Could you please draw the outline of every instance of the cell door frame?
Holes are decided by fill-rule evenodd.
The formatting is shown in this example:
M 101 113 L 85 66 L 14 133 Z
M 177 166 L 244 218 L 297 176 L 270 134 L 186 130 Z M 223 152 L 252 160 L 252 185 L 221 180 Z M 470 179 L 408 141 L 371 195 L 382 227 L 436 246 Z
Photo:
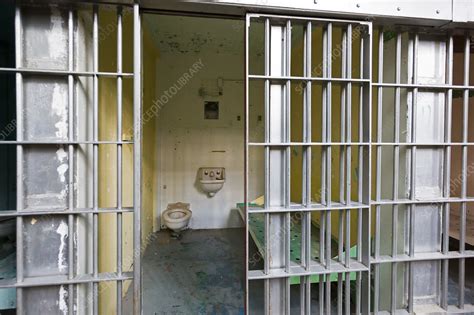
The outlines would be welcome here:
M 244 192 L 246 251 L 246 307 L 249 312 L 249 281 L 264 281 L 264 304 L 265 314 L 290 314 L 290 277 L 300 278 L 301 308 L 306 315 L 311 313 L 311 276 L 318 276 L 320 288 L 320 313 L 330 312 L 330 294 L 331 274 L 336 274 L 341 282 L 343 274 L 357 273 L 358 290 L 356 306 L 359 312 L 366 314 L 370 313 L 370 245 L 371 111 L 372 23 L 365 21 L 330 19 L 248 13 L 246 17 L 245 38 L 245 169 Z M 346 161 L 351 161 L 351 145 L 359 148 L 359 167 L 363 170 L 359 177 L 358 200 L 351 200 L 350 178 L 343 186 L 348 203 L 331 203 L 331 149 L 335 146 L 343 147 Z M 356 210 L 358 218 L 358 256 L 353 258 L 348 255 L 335 260 L 331 255 L 331 212 L 342 213 L 350 223 L 350 211 L 344 210 Z M 249 138 L 249 94 L 252 81 L 264 81 L 264 141 L 257 141 Z M 264 148 L 264 207 L 250 206 L 249 193 L 250 182 L 249 153 L 253 148 Z M 349 132 L 344 133 L 343 142 L 334 142 L 331 136 L 331 93 L 333 84 L 339 84 L 345 88 L 345 106 L 349 118 L 343 123 Z M 253 214 L 265 215 L 264 221 L 263 270 L 249 270 L 249 217 Z M 292 142 L 290 132 L 291 84 L 302 81 L 303 91 L 303 142 Z M 251 25 L 257 21 L 264 24 L 264 73 L 251 73 L 249 50 Z M 291 24 L 303 24 L 304 32 L 304 75 L 300 77 L 292 76 L 291 67 Z M 303 163 L 302 203 L 295 205 L 290 202 L 291 162 L 291 150 L 294 146 L 302 149 Z M 340 78 L 332 77 L 332 25 L 342 25 L 345 38 L 342 51 L 346 59 L 346 67 Z M 314 143 L 311 138 L 311 110 L 317 109 L 311 99 L 311 88 L 313 83 L 319 83 L 323 86 L 322 105 L 318 110 L 322 110 L 322 140 Z M 321 166 L 322 172 L 321 200 L 318 204 L 311 200 L 311 150 L 314 146 L 322 149 Z M 323 27 L 323 48 L 322 75 L 314 76 L 311 55 L 313 26 Z M 357 141 L 351 141 L 350 97 L 352 85 L 360 85 L 360 130 Z M 293 214 L 301 214 L 301 260 L 298 264 L 290 260 L 290 234 Z M 351 67 L 351 40 L 355 27 L 362 28 L 360 78 L 352 78 Z M 311 213 L 321 214 L 320 255 L 315 261 L 311 256 Z M 345 239 L 344 252 L 350 252 L 350 240 Z M 350 289 L 349 277 L 345 277 L 345 291 Z M 342 289 L 337 294 L 342 304 Z M 349 307 L 348 293 L 344 306 Z M 350 230 L 350 224 L 344 228 Z

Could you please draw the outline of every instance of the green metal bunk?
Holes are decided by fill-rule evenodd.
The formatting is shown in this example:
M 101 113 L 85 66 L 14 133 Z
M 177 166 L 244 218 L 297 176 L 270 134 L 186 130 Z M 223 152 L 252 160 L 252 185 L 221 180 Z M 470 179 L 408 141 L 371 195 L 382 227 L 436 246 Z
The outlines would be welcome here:
M 264 214 L 254 213 L 249 214 L 249 232 L 261 256 L 264 257 L 265 236 L 264 219 Z M 301 250 L 301 221 L 295 221 L 295 223 L 290 226 L 291 233 L 290 242 L 290 260 L 296 264 L 300 264 Z M 311 254 L 314 260 L 319 260 L 320 229 L 318 225 L 313 220 L 311 232 L 312 237 L 311 248 Z M 338 245 L 337 240 L 332 239 L 331 251 L 334 258 L 336 261 L 338 259 L 337 254 Z M 240 216 L 244 221 L 244 204 L 240 202 L 237 206 Z M 290 284 L 300 284 L 300 277 L 290 277 Z M 351 248 L 350 253 L 351 257 L 357 257 L 357 246 L 355 245 Z M 319 283 L 319 277 L 317 274 L 310 277 L 311 283 Z M 330 281 L 337 281 L 338 277 L 337 274 L 331 274 Z M 350 274 L 350 279 L 355 281 L 356 275 L 354 272 Z M 250 204 L 249 207 L 254 208 L 260 208 L 257 204 Z

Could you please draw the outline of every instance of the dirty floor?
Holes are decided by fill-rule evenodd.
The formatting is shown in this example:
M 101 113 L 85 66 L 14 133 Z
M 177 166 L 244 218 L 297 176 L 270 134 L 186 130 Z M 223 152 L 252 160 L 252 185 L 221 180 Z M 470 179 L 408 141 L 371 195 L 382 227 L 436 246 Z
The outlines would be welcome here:
M 152 235 L 142 261 L 143 267 L 143 314 L 147 315 L 164 314 L 244 314 L 244 255 L 245 241 L 243 229 L 220 229 L 218 230 L 189 230 L 184 233 L 181 240 L 172 239 L 168 231 L 162 231 Z M 253 281 L 249 283 L 250 305 L 251 314 L 263 314 L 263 296 L 264 288 L 263 281 Z M 449 304 L 457 304 L 458 286 L 458 263 L 452 263 L 449 269 Z M 474 273 L 466 272 L 466 303 L 470 304 L 474 303 Z M 291 313 L 300 313 L 299 285 L 292 285 L 290 302 Z M 313 312 L 318 313 L 319 284 L 313 283 L 311 287 L 311 308 Z M 132 298 L 132 291 L 128 290 L 124 303 L 124 314 L 131 314 Z M 331 288 L 332 312 L 337 313 L 337 282 Z M 250 249 L 251 257 L 258 257 L 256 246 L 250 241 Z M 260 269 L 264 267 L 262 259 L 256 259 L 255 264 L 251 269 Z M 466 271 L 474 269 L 474 260 L 468 259 L 466 263 Z M 355 295 L 355 288 L 351 288 L 351 297 Z
M 217 230 L 189 230 L 184 232 L 181 240 L 171 239 L 169 231 L 161 231 L 152 235 L 150 243 L 146 250 L 142 261 L 143 267 L 143 314 L 147 315 L 162 314 L 244 314 L 243 306 L 244 302 L 244 269 L 245 241 L 243 229 L 219 229 Z M 131 308 L 131 290 L 128 291 L 124 307 L 124 314 L 131 314 L 127 308 Z

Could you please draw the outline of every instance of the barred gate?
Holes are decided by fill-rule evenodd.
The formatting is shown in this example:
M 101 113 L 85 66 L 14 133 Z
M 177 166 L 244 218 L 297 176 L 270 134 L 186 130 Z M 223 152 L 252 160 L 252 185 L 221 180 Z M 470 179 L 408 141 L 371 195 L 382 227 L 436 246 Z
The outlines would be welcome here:
M 248 14 L 246 18 L 246 158 L 245 191 L 247 254 L 247 304 L 249 310 L 271 314 L 287 314 L 296 309 L 306 314 L 392 312 L 472 312 L 472 305 L 465 302 L 465 260 L 473 257 L 473 251 L 466 249 L 466 213 L 470 200 L 467 189 L 469 136 L 468 131 L 469 93 L 473 88 L 469 81 L 470 34 L 456 31 L 423 30 L 413 27 L 373 27 L 371 22 L 257 14 Z M 453 83 L 454 39 L 463 42 L 462 82 Z M 458 248 L 448 243 L 455 229 L 449 219 L 459 213 Z M 453 95 L 458 91 L 462 100 L 462 109 L 456 109 L 457 121 L 453 119 Z M 458 280 L 450 285 L 449 264 L 458 264 Z M 453 186 L 453 168 L 458 167 L 459 182 Z M 303 54 L 299 61 L 293 56 L 302 46 Z M 302 116 L 292 117 L 298 105 L 302 110 Z M 257 254 L 250 252 L 252 242 L 257 245 Z M 451 133 L 460 130 L 461 136 L 454 140 Z M 456 298 L 447 296 L 456 287 Z M 262 296 L 263 305 L 253 302 Z M 456 198 L 449 195 L 457 190 Z M 290 289 L 298 284 L 299 290 Z
M 16 290 L 16 309 L 18 314 L 62 313 L 73 314 L 99 313 L 99 298 L 104 288 L 110 285 L 116 287 L 116 313 L 121 313 L 125 288 L 131 283 L 134 293 L 134 313 L 141 313 L 140 238 L 141 97 L 140 73 L 141 62 L 140 15 L 138 5 L 107 7 L 115 12 L 117 18 L 114 28 L 117 34 L 117 69 L 112 72 L 100 71 L 99 58 L 99 11 L 106 7 L 87 4 L 39 6 L 17 4 L 14 23 L 16 68 L 0 67 L 0 75 L 14 75 L 16 82 L 16 139 L 0 141 L 0 145 L 16 148 L 16 195 L 16 209 L 6 209 L 0 212 L 1 218 L 16 218 L 16 278 L 0 280 L 1 290 Z M 115 80 L 117 95 L 117 128 L 115 141 L 99 138 L 99 90 L 102 77 Z M 101 272 L 99 268 L 99 253 L 105 249 L 99 247 L 99 217 L 103 214 L 111 214 L 115 216 L 117 230 L 116 243 L 117 260 L 113 272 Z M 133 150 L 133 204 L 123 204 L 123 187 L 122 159 L 125 146 Z M 99 150 L 101 146 L 114 146 L 117 156 L 116 181 L 106 178 L 99 178 Z M 123 86 L 126 79 L 133 84 L 133 136 L 124 140 L 123 119 Z M 99 180 L 116 187 L 117 202 L 114 208 L 99 208 Z M 133 222 L 133 250 L 129 257 L 123 257 L 123 223 L 126 216 Z M 123 67 L 123 53 L 127 50 L 133 54 L 133 68 L 127 73 Z M 124 26 L 133 28 L 133 45 L 123 41 Z M 133 23 L 123 23 L 124 14 L 133 15 Z

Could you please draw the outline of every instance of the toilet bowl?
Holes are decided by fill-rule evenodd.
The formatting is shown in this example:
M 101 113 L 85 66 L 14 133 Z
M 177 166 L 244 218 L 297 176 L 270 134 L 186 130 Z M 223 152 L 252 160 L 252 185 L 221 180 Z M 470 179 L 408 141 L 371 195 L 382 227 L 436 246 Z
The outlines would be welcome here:
M 189 203 L 185 203 L 177 202 L 179 203 L 168 204 L 167 209 L 163 212 L 162 217 L 164 223 L 167 228 L 170 229 L 176 233 L 178 233 L 187 227 L 191 218 L 192 214 Z

